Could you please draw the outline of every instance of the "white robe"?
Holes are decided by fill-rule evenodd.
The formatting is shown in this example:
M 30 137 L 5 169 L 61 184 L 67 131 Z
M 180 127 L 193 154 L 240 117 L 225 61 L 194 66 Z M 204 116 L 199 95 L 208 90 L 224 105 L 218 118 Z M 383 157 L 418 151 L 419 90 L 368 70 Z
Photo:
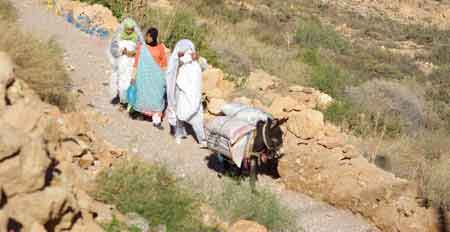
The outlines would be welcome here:
M 121 56 L 114 60 L 113 71 L 111 77 L 111 81 L 110 86 L 112 95 L 115 96 L 118 92 L 120 99 L 121 103 L 127 103 L 127 91 L 129 87 L 132 77 L 134 61 L 134 57 L 129 57 L 125 55 L 121 55 Z M 136 51 L 136 43 L 132 41 L 126 40 L 118 40 L 119 51 L 123 51 L 125 48 L 129 51 Z
M 193 128 L 199 142 L 202 142 L 206 140 L 203 124 L 202 90 L 202 73 L 200 65 L 197 61 L 190 61 L 189 63 L 185 63 L 179 67 L 176 83 L 176 88 L 175 92 L 176 100 L 176 105 L 175 109 L 177 120 L 177 129 L 176 136 L 184 136 L 185 132 L 183 124 L 184 122 L 190 124 Z

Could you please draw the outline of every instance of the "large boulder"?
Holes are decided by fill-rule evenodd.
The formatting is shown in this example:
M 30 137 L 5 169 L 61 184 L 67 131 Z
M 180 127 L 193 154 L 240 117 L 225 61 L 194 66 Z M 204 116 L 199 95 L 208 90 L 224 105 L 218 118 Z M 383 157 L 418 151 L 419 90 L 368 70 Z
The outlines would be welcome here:
M 218 87 L 220 82 L 224 79 L 224 74 L 222 71 L 222 70 L 215 68 L 207 68 L 203 73 L 203 89 L 206 93 L 207 92 Z
M 4 191 L 7 197 L 22 193 L 32 192 L 40 189 L 44 187 L 46 180 L 46 175 L 50 165 L 51 161 L 47 155 L 45 149 L 42 139 L 38 138 L 28 138 L 26 137 L 21 141 L 26 143 L 19 146 L 16 151 L 8 156 L 0 162 L 0 182 L 2 183 Z M 0 134 L 11 132 L 8 130 L 6 131 L 1 131 Z M 12 132 L 13 136 L 16 133 Z
M 297 137 L 303 139 L 310 139 L 315 138 L 320 136 L 323 131 L 324 125 L 324 117 L 322 113 L 318 111 L 310 109 L 307 109 L 302 111 L 291 114 L 287 123 L 287 127 L 289 131 Z
M 289 189 L 302 192 L 330 203 L 338 207 L 349 209 L 366 217 L 382 230 L 390 232 L 399 231 L 417 232 L 422 231 L 437 232 L 437 217 L 433 210 L 421 206 L 417 201 L 418 195 L 413 184 L 405 180 L 397 178 L 392 174 L 384 171 L 371 164 L 354 149 L 350 149 L 346 146 L 338 147 L 334 145 L 336 141 L 294 145 L 289 147 L 289 153 L 280 160 L 278 170 L 285 185 Z M 329 145 L 335 148 L 330 150 Z
M 279 79 L 261 70 L 257 70 L 253 72 L 252 72 L 248 78 L 247 82 L 246 87 L 251 90 L 262 91 L 267 91 L 265 90 L 276 88 L 279 83 Z
M 303 105 L 299 104 L 299 102 L 295 99 L 289 96 L 284 96 L 286 97 L 279 96 L 274 99 L 269 109 L 270 113 L 277 117 L 287 116 L 289 113 L 297 111 L 302 111 L 300 110 L 304 109 Z
M 228 232 L 268 232 L 268 230 L 263 226 L 255 222 L 246 220 L 240 220 L 235 223 L 229 228 Z
M 73 224 L 72 220 L 76 217 L 74 210 L 77 210 L 73 206 L 73 196 L 68 189 L 61 187 L 48 187 L 41 191 L 39 191 L 29 194 L 22 195 L 9 199 L 5 207 L 5 211 L 9 217 L 14 219 L 24 225 L 24 231 L 32 231 L 26 228 L 36 223 L 44 225 L 51 221 L 56 220 L 60 220 L 59 224 L 52 225 L 53 229 L 59 228 L 62 229 L 69 229 Z
M 22 231 L 47 231 L 104 231 L 96 223 L 93 218 L 94 214 L 106 221 L 112 217 L 107 210 L 101 210 L 101 205 L 75 194 L 77 189 L 91 191 L 95 177 L 90 170 L 83 170 L 79 165 L 91 168 L 101 157 L 101 161 L 117 158 L 106 144 L 96 140 L 85 119 L 83 113 L 62 114 L 56 107 L 42 102 L 36 94 L 23 81 L 16 79 L 5 81 L 5 74 L 0 77 L 0 100 L 8 99 L 8 104 L 1 105 L 0 124 L 0 231 L 7 231 L 7 225 L 11 220 L 23 226 Z

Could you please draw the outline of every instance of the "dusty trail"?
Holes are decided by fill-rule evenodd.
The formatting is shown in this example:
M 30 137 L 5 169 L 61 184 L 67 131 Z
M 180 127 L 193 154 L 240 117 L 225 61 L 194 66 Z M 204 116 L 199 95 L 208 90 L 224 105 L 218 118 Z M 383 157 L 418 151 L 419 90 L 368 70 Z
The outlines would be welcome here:
M 76 68 L 70 74 L 74 84 L 73 88 L 81 90 L 84 94 L 80 99 L 83 104 L 92 106 L 95 111 L 107 118 L 109 122 L 103 125 L 92 119 L 91 124 L 100 136 L 116 146 L 142 155 L 144 159 L 165 164 L 178 176 L 189 180 L 202 191 L 211 191 L 222 187 L 223 182 L 214 171 L 208 168 L 205 159 L 209 154 L 207 150 L 200 150 L 195 142 L 191 139 L 186 140 L 180 145 L 176 145 L 168 132 L 167 125 L 164 132 L 154 129 L 150 122 L 134 121 L 130 120 L 128 116 L 109 104 L 110 97 L 108 93 L 109 65 L 105 54 L 106 42 L 91 38 L 71 25 L 66 23 L 62 17 L 54 16 L 46 11 L 44 7 L 38 5 L 37 0 L 12 0 L 19 11 L 19 22 L 25 31 L 33 33 L 37 37 L 43 40 L 53 38 L 60 44 L 65 51 L 65 62 Z M 307 232 L 337 232 L 378 231 L 361 217 L 346 210 L 337 209 L 327 204 L 308 197 L 302 194 L 284 190 L 278 182 L 268 177 L 262 177 L 259 183 L 282 195 L 283 203 L 297 213 L 297 221 Z

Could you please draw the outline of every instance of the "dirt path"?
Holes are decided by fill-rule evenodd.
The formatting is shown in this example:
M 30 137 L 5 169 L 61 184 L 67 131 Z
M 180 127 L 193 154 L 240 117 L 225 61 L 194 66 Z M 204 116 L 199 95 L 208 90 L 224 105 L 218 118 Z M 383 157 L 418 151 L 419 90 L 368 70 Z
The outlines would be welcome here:
M 109 104 L 110 97 L 108 93 L 109 67 L 105 54 L 106 42 L 92 38 L 76 29 L 71 25 L 66 23 L 63 18 L 49 14 L 44 7 L 38 5 L 35 0 L 14 0 L 14 4 L 19 9 L 19 22 L 25 31 L 33 33 L 37 37 L 43 40 L 53 38 L 60 44 L 65 51 L 65 62 L 73 66 L 75 70 L 70 73 L 75 89 L 80 89 L 84 94 L 81 98 L 82 104 L 93 106 L 94 110 L 106 117 L 109 121 L 105 126 L 93 120 L 91 123 L 97 133 L 112 144 L 124 149 L 128 149 L 132 152 L 141 154 L 146 160 L 166 164 L 178 177 L 187 179 L 196 185 L 201 191 L 210 191 L 222 187 L 223 182 L 214 171 L 208 168 L 205 158 L 209 155 L 208 151 L 198 149 L 198 145 L 191 139 L 186 140 L 180 145 L 176 145 L 168 132 L 167 125 L 165 131 L 161 132 L 153 128 L 150 122 L 134 121 L 125 114 L 120 112 Z M 313 199 L 299 193 L 284 190 L 278 182 L 268 177 L 262 177 L 258 184 L 271 188 L 275 192 L 282 195 L 283 203 L 297 213 L 297 221 L 306 231 L 315 232 L 338 232 L 377 231 L 362 218 L 346 210 L 337 209 L 327 204 Z

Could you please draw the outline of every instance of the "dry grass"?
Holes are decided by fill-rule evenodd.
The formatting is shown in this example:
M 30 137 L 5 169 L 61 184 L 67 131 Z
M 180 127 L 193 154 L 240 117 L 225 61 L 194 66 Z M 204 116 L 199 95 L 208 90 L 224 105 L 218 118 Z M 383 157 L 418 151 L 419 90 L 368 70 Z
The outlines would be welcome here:
M 436 131 L 432 132 L 426 131 L 421 131 L 416 137 L 405 136 L 394 139 L 386 140 L 375 139 L 367 142 L 378 145 L 375 149 L 376 154 L 374 154 L 375 160 L 383 160 L 378 165 L 388 171 L 393 172 L 397 176 L 411 180 L 415 180 L 420 188 L 424 198 L 430 201 L 434 206 L 438 206 L 442 204 L 447 207 L 450 207 L 449 195 L 450 189 L 448 182 L 448 178 L 450 175 L 450 142 L 450 136 L 444 131 Z
M 14 23 L 0 22 L 0 32 L 3 36 L 0 39 L 0 45 L 13 59 L 17 67 L 16 71 L 17 77 L 23 80 L 46 102 L 56 105 L 65 111 L 70 111 L 73 107 L 74 101 L 68 90 L 70 84 L 70 80 L 66 72 L 63 62 L 62 55 L 62 51 L 54 41 L 44 42 L 40 42 L 31 35 L 21 32 Z
M 15 21 L 17 17 L 15 9 L 9 1 L 10 0 L 0 0 L 0 21 L 13 22 Z

